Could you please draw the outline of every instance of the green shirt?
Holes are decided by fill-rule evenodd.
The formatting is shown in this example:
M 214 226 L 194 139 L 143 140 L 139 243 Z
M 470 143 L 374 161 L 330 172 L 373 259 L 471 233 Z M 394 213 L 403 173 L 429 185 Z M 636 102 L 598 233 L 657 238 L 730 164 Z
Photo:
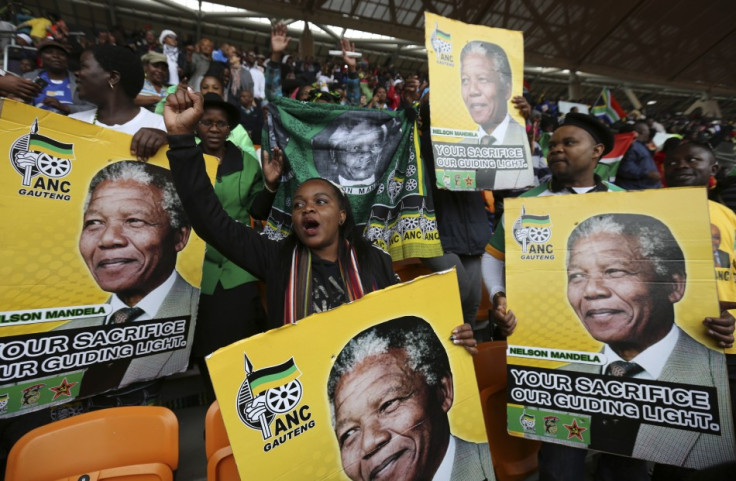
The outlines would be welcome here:
M 246 225 L 250 225 L 250 208 L 257 193 L 263 190 L 264 183 L 260 166 L 254 153 L 243 151 L 232 142 L 228 141 L 223 159 L 218 168 L 217 175 L 214 185 L 214 190 L 224 209 L 231 217 Z M 212 295 L 219 281 L 225 289 L 230 289 L 242 284 L 255 281 L 256 277 L 236 265 L 211 246 L 206 246 L 201 285 L 201 293 Z

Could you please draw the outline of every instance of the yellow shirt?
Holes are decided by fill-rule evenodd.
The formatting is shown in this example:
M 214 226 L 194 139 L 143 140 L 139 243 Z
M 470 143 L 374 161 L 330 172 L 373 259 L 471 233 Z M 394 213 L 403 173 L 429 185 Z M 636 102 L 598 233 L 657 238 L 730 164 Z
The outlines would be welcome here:
M 736 214 L 729 208 L 716 202 L 709 201 L 709 207 L 711 227 L 711 231 L 713 238 L 713 250 L 716 280 L 719 300 L 736 302 L 736 261 L 735 257 L 736 249 Z M 725 349 L 728 354 L 736 353 L 736 347 Z M 736 310 L 730 312 L 736 316 Z
M 24 22 L 31 27 L 30 36 L 32 37 L 45 38 L 47 35 L 47 30 L 51 27 L 52 23 L 50 20 L 42 17 L 38 17 Z

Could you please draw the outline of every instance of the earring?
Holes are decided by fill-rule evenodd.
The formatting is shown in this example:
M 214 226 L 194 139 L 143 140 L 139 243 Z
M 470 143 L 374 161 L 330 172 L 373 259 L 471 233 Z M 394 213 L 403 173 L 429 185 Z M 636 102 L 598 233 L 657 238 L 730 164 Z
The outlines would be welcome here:
M 114 89 L 114 83 L 113 85 L 112 81 L 108 81 L 108 83 L 111 89 Z

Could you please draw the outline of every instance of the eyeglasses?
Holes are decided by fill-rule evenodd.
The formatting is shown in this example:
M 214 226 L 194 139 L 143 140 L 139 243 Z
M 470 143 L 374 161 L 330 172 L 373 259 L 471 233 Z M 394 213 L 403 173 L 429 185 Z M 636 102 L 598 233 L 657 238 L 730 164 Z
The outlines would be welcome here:
M 210 120 L 200 120 L 199 125 L 207 129 L 211 128 L 214 124 L 219 130 L 223 130 L 229 127 L 228 123 L 224 121 L 218 121 L 214 122 Z

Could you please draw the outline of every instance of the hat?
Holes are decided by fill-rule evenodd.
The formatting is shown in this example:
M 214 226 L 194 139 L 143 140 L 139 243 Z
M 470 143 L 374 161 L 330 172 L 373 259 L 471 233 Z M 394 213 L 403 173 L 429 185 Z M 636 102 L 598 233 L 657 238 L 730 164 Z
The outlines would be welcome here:
M 18 33 L 16 36 L 21 38 L 22 39 L 29 45 L 33 45 L 33 42 L 31 38 L 28 34 L 22 33 Z
M 44 39 L 39 42 L 37 49 L 39 53 L 40 52 L 47 48 L 51 47 L 55 47 L 60 49 L 67 53 L 70 53 L 71 49 L 68 45 L 64 44 L 52 39 Z
M 577 113 L 571 112 L 566 115 L 564 121 L 560 126 L 573 126 L 578 127 L 588 132 L 597 143 L 603 144 L 604 148 L 602 156 L 608 153 L 613 149 L 614 143 L 614 137 L 611 131 L 596 117 L 589 114 Z
M 159 43 L 163 44 L 164 43 L 164 39 L 168 36 L 172 36 L 175 38 L 177 37 L 176 33 L 172 30 L 166 29 L 167 30 L 163 30 L 159 36 Z
M 167 63 L 167 58 L 164 54 L 153 51 L 150 51 L 145 54 L 141 56 L 141 61 L 144 63 L 149 63 L 153 64 L 158 63 Z
M 240 122 L 240 116 L 238 108 L 232 104 L 223 100 L 218 94 L 210 92 L 203 96 L 205 110 L 210 107 L 214 107 L 219 108 L 225 111 L 230 129 L 234 129 Z

